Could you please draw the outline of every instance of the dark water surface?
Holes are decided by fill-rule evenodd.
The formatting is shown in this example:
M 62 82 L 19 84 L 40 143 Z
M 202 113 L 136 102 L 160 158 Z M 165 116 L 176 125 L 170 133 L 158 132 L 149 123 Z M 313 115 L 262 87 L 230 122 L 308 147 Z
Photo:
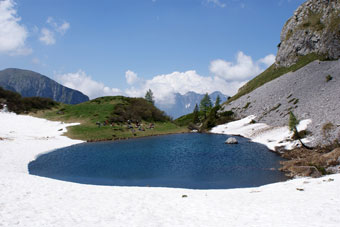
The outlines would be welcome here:
M 30 162 L 28 166 L 30 174 L 73 182 L 101 185 L 134 186 L 169 187 L 199 189 L 222 189 L 258 186 L 270 183 L 286 180 L 284 174 L 276 170 L 279 166 L 280 157 L 270 151 L 263 145 L 251 142 L 246 138 L 237 137 L 239 144 L 235 145 L 227 145 L 223 142 L 229 137 L 224 135 L 192 133 L 194 134 L 183 134 L 160 136 L 113 142 L 86 143 L 63 148 L 40 156 L 34 161 Z

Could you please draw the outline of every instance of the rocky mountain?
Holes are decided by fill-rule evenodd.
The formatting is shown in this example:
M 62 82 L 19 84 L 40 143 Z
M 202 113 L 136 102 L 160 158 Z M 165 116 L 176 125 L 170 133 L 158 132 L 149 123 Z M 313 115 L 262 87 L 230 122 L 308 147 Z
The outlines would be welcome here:
M 295 11 L 293 16 L 287 21 L 282 30 L 280 38 L 281 41 L 276 59 L 276 64 L 280 66 L 290 66 L 297 62 L 299 56 L 303 56 L 311 53 L 315 53 L 319 55 L 324 56 L 329 59 L 334 60 L 340 58 L 340 2 L 337 0 L 308 0 Z
M 239 119 L 254 114 L 257 122 L 263 122 L 274 127 L 288 125 L 290 110 L 301 120 L 309 119 L 313 120 L 307 129 L 309 134 L 313 139 L 309 144 L 313 146 L 329 144 L 336 140 L 340 140 L 340 60 L 336 60 L 340 57 L 340 1 L 324 0 L 309 0 L 300 6 L 284 26 L 281 35 L 281 44 L 276 59 L 276 63 L 259 76 L 250 81 L 233 97 L 222 107 L 224 111 L 232 110 Z M 313 57 L 308 59 L 308 55 Z M 314 56 L 324 56 L 319 58 Z M 323 61 L 314 59 L 328 60 Z
M 175 101 L 173 105 L 168 105 L 164 106 L 156 103 L 156 106 L 165 112 L 170 116 L 175 119 L 179 117 L 193 112 L 194 108 L 197 103 L 198 106 L 201 100 L 204 96 L 204 94 L 200 94 L 193 92 L 187 92 L 186 94 L 182 95 L 180 93 L 176 93 L 175 96 Z M 218 91 L 215 91 L 209 95 L 211 99 L 213 104 L 214 104 L 218 95 L 219 95 L 221 100 L 221 104 L 227 100 L 228 96 L 225 95 Z
M 41 97 L 50 98 L 58 102 L 69 104 L 76 104 L 90 100 L 89 97 L 78 91 L 73 89 L 68 88 L 41 74 L 32 71 L 12 68 L 0 71 L 0 87 L 4 87 L 2 88 L 16 92 L 17 92 L 24 97 Z

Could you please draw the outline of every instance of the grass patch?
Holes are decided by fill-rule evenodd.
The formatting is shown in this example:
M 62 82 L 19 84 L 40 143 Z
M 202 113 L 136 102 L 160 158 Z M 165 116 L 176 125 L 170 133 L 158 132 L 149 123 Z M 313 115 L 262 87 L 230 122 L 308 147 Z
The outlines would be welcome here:
M 328 29 L 332 32 L 337 32 L 335 33 L 340 34 L 339 28 L 340 22 L 340 18 L 339 14 L 340 12 L 339 10 L 335 10 L 334 13 L 333 11 L 330 17 L 330 22 L 328 26 Z
M 245 106 L 244 105 L 243 109 L 246 109 L 250 106 L 251 102 L 247 102 Z
M 320 31 L 324 29 L 325 27 L 325 26 L 321 21 L 322 13 L 317 13 L 310 11 L 309 10 L 308 16 L 302 23 L 300 26 L 300 29 L 304 29 L 309 28 L 315 31 Z
M 305 66 L 310 63 L 316 60 L 326 60 L 326 58 L 315 53 L 312 53 L 305 56 L 300 56 L 297 62 L 297 63 L 289 67 L 278 67 L 274 64 L 262 73 L 253 79 L 251 80 L 242 87 L 239 89 L 238 93 L 229 99 L 226 103 L 229 103 L 247 94 L 248 94 L 257 88 L 289 72 L 294 72 Z
M 291 30 L 288 30 L 287 35 L 286 33 L 285 41 L 289 40 L 290 38 L 293 34 L 293 30 L 289 29 Z
M 174 120 L 174 123 L 180 126 L 187 126 L 191 123 L 193 123 L 194 119 L 194 115 L 193 113 L 189 113 L 191 114 L 184 115 Z M 198 114 L 200 120 L 202 120 L 204 117 L 204 113 L 201 111 L 199 111 Z
M 159 135 L 166 134 L 187 132 L 186 127 L 179 126 L 174 123 L 161 111 L 145 100 L 140 98 L 129 98 L 121 96 L 105 97 L 95 99 L 81 104 L 73 105 L 62 104 L 56 108 L 46 111 L 41 111 L 34 115 L 35 116 L 59 121 L 70 122 L 78 122 L 82 124 L 70 127 L 65 135 L 73 139 L 77 139 L 89 141 L 115 140 L 136 137 Z M 130 124 L 125 120 L 130 119 Z

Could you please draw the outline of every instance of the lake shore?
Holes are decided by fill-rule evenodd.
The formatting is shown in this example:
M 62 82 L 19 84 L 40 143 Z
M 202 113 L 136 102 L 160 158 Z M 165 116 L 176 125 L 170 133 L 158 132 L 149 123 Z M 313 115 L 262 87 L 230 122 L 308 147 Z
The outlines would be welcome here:
M 333 175 L 316 179 L 304 178 L 252 188 L 224 190 L 197 190 L 162 188 L 136 187 L 118 187 L 87 185 L 66 182 L 29 175 L 27 168 L 28 163 L 38 155 L 59 148 L 84 142 L 79 140 L 72 140 L 62 135 L 69 125 L 26 116 L 4 113 L 0 113 L 0 178 L 0 222 L 5 226 L 149 226 L 285 226 L 317 226 L 336 227 L 340 221 L 340 199 L 338 192 L 340 185 L 340 174 Z
M 318 177 L 331 173 L 340 173 L 340 167 L 338 159 L 340 159 L 340 149 L 332 149 L 328 151 L 325 149 L 316 148 L 311 150 L 301 147 L 301 143 L 297 140 L 291 139 L 293 134 L 289 129 L 288 126 L 276 127 L 272 127 L 266 124 L 252 122 L 257 117 L 252 115 L 245 118 L 222 125 L 217 126 L 212 129 L 211 133 L 234 135 L 241 136 L 249 139 L 254 142 L 260 143 L 266 145 L 271 150 L 287 160 L 288 161 L 282 161 L 280 170 L 285 172 L 288 177 L 307 177 L 305 176 Z M 297 128 L 298 131 L 304 131 L 312 121 L 309 119 L 301 120 Z M 314 138 L 309 136 L 301 140 L 305 144 L 312 142 Z

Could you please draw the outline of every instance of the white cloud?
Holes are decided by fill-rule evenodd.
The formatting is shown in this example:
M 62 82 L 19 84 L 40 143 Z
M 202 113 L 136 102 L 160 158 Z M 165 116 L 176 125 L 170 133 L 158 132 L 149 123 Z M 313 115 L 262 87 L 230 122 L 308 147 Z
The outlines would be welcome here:
M 12 55 L 27 55 L 31 53 L 33 49 L 26 47 L 25 42 L 28 36 L 28 33 L 25 27 L 19 23 L 21 19 L 17 14 L 15 7 L 16 3 L 12 0 L 2 0 L 0 3 L 0 53 L 4 53 Z
M 270 66 L 275 62 L 275 60 L 276 56 L 272 54 L 271 54 L 269 55 L 268 55 L 265 57 L 259 60 L 259 62 L 265 64 L 265 66 L 269 67 Z
M 82 70 L 78 70 L 78 72 L 59 75 L 56 76 L 56 80 L 63 85 L 70 88 L 78 90 L 87 95 L 92 99 L 97 97 L 106 96 L 121 95 L 122 93 L 120 89 L 107 87 L 102 83 L 94 80 L 83 71 Z
M 64 35 L 69 28 L 70 28 L 70 24 L 67 22 L 62 22 L 64 23 L 60 25 L 57 29 L 57 30 L 60 34 Z
M 220 0 L 206 0 L 207 5 L 208 4 L 211 4 L 216 7 L 221 7 L 222 8 L 226 7 L 226 4 L 224 3 Z
M 152 90 L 154 94 L 156 103 L 163 105 L 168 105 L 173 103 L 175 98 L 174 94 L 179 93 L 184 94 L 190 91 L 193 91 L 197 93 L 210 93 L 216 91 L 220 91 L 225 94 L 231 96 L 235 94 L 239 88 L 245 84 L 251 78 L 258 75 L 265 69 L 263 66 L 267 67 L 272 64 L 275 59 L 275 55 L 269 55 L 254 62 L 251 57 L 246 55 L 242 51 L 237 54 L 236 62 L 229 62 L 220 59 L 212 61 L 210 66 L 210 70 L 213 75 L 208 77 L 199 75 L 196 71 L 176 72 L 168 74 L 158 75 L 148 80 L 143 80 L 134 73 L 128 73 L 132 75 L 126 77 L 128 84 L 133 86 L 127 89 L 125 92 L 128 96 L 143 97 L 148 89 Z M 139 80 L 138 86 L 131 82 L 137 79 Z
M 48 17 L 47 21 L 45 22 L 50 25 L 54 30 L 62 35 L 64 35 L 66 32 L 70 27 L 70 23 L 65 21 L 61 24 L 56 23 L 53 17 Z
M 149 80 L 145 80 L 139 87 L 131 87 L 124 92 L 129 96 L 136 97 L 143 97 L 148 89 L 152 90 L 154 94 L 156 103 L 163 105 L 168 105 L 174 103 L 174 94 L 179 93 L 184 94 L 190 91 L 193 91 L 197 93 L 210 93 L 214 91 L 221 91 L 222 93 L 231 95 L 236 93 L 237 89 L 245 83 L 243 82 L 228 82 L 218 77 L 208 77 L 200 76 L 196 71 L 190 70 L 192 71 L 180 72 L 175 72 L 168 74 L 158 75 Z
M 56 42 L 56 36 L 55 32 L 61 34 L 59 35 L 64 35 L 70 27 L 70 23 L 69 23 L 65 21 L 61 24 L 56 23 L 54 19 L 52 17 L 48 17 L 48 18 L 46 21 L 46 22 L 49 26 L 51 29 L 46 28 L 42 28 L 41 30 L 41 34 L 39 38 L 40 41 L 46 45 L 54 45 Z
M 50 30 L 46 28 L 43 28 L 41 31 L 41 35 L 39 39 L 40 41 L 46 45 L 52 45 L 56 43 L 55 36 L 54 37 L 54 32 L 53 32 Z
M 103 83 L 95 81 L 83 71 L 79 70 L 78 72 L 65 74 L 57 77 L 58 81 L 64 85 L 81 91 L 91 98 L 108 95 L 123 95 L 133 97 L 144 97 L 147 90 L 150 89 L 153 91 L 156 103 L 161 106 L 174 104 L 175 98 L 175 93 L 179 93 L 184 94 L 190 91 L 202 94 L 218 91 L 231 96 L 235 94 L 239 88 L 245 84 L 250 79 L 263 71 L 262 65 L 266 66 L 272 63 L 273 59 L 273 55 L 269 55 L 254 62 L 251 57 L 239 52 L 235 63 L 222 60 L 216 60 L 212 62 L 210 68 L 212 76 L 205 76 L 199 75 L 196 71 L 192 70 L 181 72 L 175 72 L 168 74 L 157 75 L 150 79 L 142 79 L 134 72 L 128 69 L 125 73 L 126 83 L 130 86 L 123 91 L 115 88 L 106 87 Z
M 132 71 L 128 70 L 128 72 L 127 70 L 125 74 L 126 82 L 130 85 L 131 85 L 135 84 L 140 81 L 140 80 L 137 75 L 137 74 Z
M 236 63 L 227 61 L 220 59 L 212 61 L 210 65 L 210 71 L 216 76 L 224 79 L 230 81 L 242 81 L 247 80 L 257 75 L 265 69 L 261 67 L 261 63 L 267 66 L 275 60 L 275 55 L 269 55 L 255 62 L 253 60 L 250 56 L 245 55 L 241 50 L 237 55 Z

